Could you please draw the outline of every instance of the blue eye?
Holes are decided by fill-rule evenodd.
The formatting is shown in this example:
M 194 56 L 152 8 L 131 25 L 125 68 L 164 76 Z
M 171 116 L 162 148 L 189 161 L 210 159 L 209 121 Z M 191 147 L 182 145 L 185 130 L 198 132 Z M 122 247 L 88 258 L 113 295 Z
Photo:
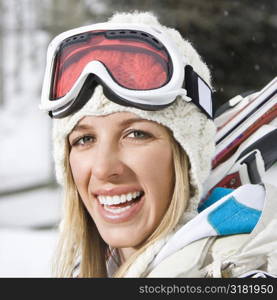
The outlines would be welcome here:
M 131 134 L 132 135 L 134 136 L 131 138 L 144 139 L 151 137 L 149 136 L 151 135 L 143 131 L 139 130 L 135 130 L 131 131 L 128 135 L 129 138 Z
M 84 145 L 93 141 L 93 137 L 91 136 L 86 135 L 82 137 L 77 139 L 77 140 L 73 142 L 72 146 Z

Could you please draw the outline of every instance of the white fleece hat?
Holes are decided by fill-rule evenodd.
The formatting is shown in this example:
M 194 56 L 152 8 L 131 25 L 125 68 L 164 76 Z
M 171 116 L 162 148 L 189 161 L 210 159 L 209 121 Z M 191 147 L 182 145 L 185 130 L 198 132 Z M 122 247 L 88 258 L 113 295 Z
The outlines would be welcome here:
M 80 110 L 73 114 L 62 119 L 55 119 L 53 127 L 54 156 L 57 181 L 64 186 L 65 180 L 65 169 L 64 165 L 66 142 L 68 135 L 79 121 L 86 116 L 96 116 L 105 115 L 117 112 L 131 112 L 142 118 L 149 120 L 154 121 L 167 127 L 173 132 L 174 137 L 179 143 L 185 151 L 189 159 L 190 165 L 190 184 L 194 190 L 194 196 L 190 199 L 186 212 L 190 214 L 189 219 L 195 215 L 202 191 L 202 185 L 209 173 L 211 166 L 211 161 L 215 145 L 214 139 L 216 130 L 213 121 L 209 120 L 194 104 L 186 102 L 179 96 L 174 103 L 167 108 L 157 111 L 145 111 L 137 108 L 121 106 L 107 99 L 103 93 L 102 86 L 97 86 L 91 98 Z M 189 42 L 183 39 L 178 31 L 161 25 L 153 14 L 147 12 L 143 13 L 136 12 L 132 13 L 117 13 L 108 21 L 115 23 L 135 23 L 154 26 L 163 31 L 167 32 L 176 43 L 182 54 L 186 57 L 187 61 L 200 76 L 211 86 L 209 69 Z

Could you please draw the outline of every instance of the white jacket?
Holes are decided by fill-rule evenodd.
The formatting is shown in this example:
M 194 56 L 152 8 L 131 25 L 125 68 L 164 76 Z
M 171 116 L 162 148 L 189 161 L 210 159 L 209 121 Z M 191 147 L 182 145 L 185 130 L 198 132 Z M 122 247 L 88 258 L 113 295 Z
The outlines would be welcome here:
M 243 277 L 258 277 L 258 272 L 262 278 L 267 273 L 273 276 L 277 276 L 277 188 L 269 184 L 265 184 L 265 198 L 262 213 L 256 225 L 250 234 L 237 234 L 225 236 L 210 236 L 193 241 L 164 259 L 149 272 L 145 277 Z

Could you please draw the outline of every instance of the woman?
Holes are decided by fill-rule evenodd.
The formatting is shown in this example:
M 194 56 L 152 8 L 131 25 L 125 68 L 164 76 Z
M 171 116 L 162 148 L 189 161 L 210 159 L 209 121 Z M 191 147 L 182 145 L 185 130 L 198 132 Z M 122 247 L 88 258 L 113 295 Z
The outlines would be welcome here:
M 226 262 L 215 257 L 219 248 L 228 248 L 219 253 L 226 256 L 244 244 L 251 234 L 233 235 L 244 231 L 227 231 L 232 243 L 215 237 L 221 233 L 214 233 L 207 222 L 207 212 L 217 204 L 212 205 L 199 214 L 197 210 L 202 191 L 202 186 L 209 173 L 214 147 L 215 127 L 211 119 L 212 113 L 210 72 L 208 68 L 188 41 L 184 40 L 177 31 L 160 25 L 156 18 L 150 13 L 115 14 L 109 22 L 76 29 L 59 35 L 49 46 L 47 64 L 42 94 L 42 109 L 47 110 L 54 120 L 53 138 L 57 179 L 64 187 L 64 213 L 61 225 L 60 239 L 55 266 L 55 275 L 63 277 L 193 277 L 222 276 L 223 267 L 226 274 Z M 264 186 L 250 187 L 257 197 L 261 208 L 265 195 Z M 251 225 L 246 232 L 250 232 L 258 221 L 260 215 L 254 214 Z M 228 273 L 228 276 L 238 276 L 253 269 L 252 265 L 246 270 L 242 269 L 238 274 Z

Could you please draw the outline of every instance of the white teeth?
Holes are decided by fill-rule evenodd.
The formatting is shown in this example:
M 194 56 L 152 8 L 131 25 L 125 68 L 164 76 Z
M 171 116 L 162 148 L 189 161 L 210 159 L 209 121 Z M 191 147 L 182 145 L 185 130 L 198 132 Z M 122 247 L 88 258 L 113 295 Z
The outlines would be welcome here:
M 104 205 L 114 205 L 127 202 L 128 201 L 130 201 L 136 198 L 142 194 L 142 192 L 133 192 L 135 193 L 130 193 L 121 195 L 111 196 L 106 196 L 100 195 L 97 197 L 100 203 Z
M 127 198 L 127 196 L 125 195 L 121 195 L 120 198 L 121 203 L 122 203 L 126 202 Z
M 113 196 L 112 198 L 114 198 L 114 200 L 116 203 L 121 203 L 121 197 L 119 196 Z M 113 199 L 112 199 L 112 200 L 113 200 Z
M 138 197 L 140 193 L 138 192 L 136 192 L 132 194 L 133 198 L 134 198 Z

